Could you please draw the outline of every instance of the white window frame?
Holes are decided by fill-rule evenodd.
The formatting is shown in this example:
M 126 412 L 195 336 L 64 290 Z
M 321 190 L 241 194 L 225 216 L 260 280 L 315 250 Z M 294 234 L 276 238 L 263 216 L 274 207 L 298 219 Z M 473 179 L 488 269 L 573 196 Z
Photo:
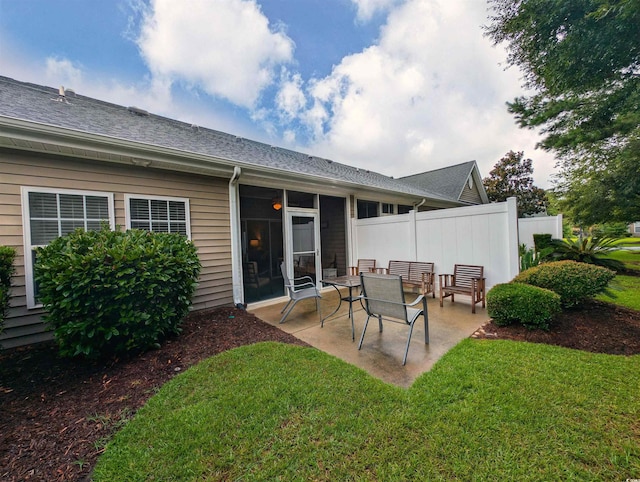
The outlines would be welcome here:
M 21 186 L 22 217 L 23 221 L 24 264 L 25 274 L 27 309 L 33 309 L 42 307 L 42 303 L 37 303 L 35 298 L 33 264 L 33 249 L 44 245 L 32 245 L 31 240 L 31 219 L 29 205 L 29 193 L 43 193 L 100 197 L 106 197 L 108 201 L 108 222 L 111 230 L 115 229 L 114 200 L 113 193 L 97 191 L 72 190 L 66 189 L 25 186 Z M 58 222 L 62 219 L 58 217 Z
M 140 194 L 125 194 L 125 220 L 127 229 L 131 229 L 131 215 L 130 200 L 132 199 L 155 200 L 171 202 L 181 202 L 185 204 L 185 218 L 187 238 L 191 240 L 190 204 L 188 198 L 173 197 L 167 196 L 144 195 Z
M 380 212 L 381 216 L 383 216 L 394 215 L 396 210 L 395 208 L 395 204 L 382 202 L 380 205 Z

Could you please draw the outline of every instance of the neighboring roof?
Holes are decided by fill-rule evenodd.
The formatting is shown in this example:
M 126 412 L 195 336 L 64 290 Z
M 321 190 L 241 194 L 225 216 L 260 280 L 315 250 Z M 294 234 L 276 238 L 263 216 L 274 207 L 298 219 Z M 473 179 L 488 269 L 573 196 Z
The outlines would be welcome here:
M 22 82 L 0 76 L 0 125 L 8 129 L 0 137 L 0 146 L 21 148 L 21 132 L 49 133 L 58 143 L 63 133 L 70 142 L 80 139 L 117 146 L 120 152 L 135 148 L 139 152 L 162 152 L 166 157 L 197 158 L 201 166 L 217 165 L 251 167 L 273 173 L 292 174 L 340 185 L 354 185 L 407 195 L 458 204 L 458 198 L 437 190 L 385 176 L 381 174 L 298 152 L 273 146 L 198 126 L 155 115 L 134 107 L 125 107 L 79 95 L 70 90 L 61 96 L 58 89 Z M 116 154 L 111 154 L 104 160 L 114 160 Z
M 436 193 L 446 198 L 451 199 L 459 200 L 461 195 L 467 184 L 469 177 L 472 177 L 474 186 L 485 203 L 489 203 L 482 181 L 476 161 L 474 160 L 459 164 L 400 178 L 399 180 L 411 185 Z

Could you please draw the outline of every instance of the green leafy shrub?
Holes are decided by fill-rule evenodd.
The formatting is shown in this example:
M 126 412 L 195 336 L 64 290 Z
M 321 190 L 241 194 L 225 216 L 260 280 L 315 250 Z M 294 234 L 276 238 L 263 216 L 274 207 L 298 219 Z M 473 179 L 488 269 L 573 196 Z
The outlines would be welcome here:
M 188 311 L 197 283 L 200 266 L 195 245 L 179 234 L 153 233 L 140 230 L 112 231 L 105 227 L 99 231 L 77 230 L 70 234 L 56 239 L 47 246 L 38 250 L 35 277 L 39 284 L 39 298 L 46 311 L 45 320 L 54 331 L 62 356 L 82 355 L 91 358 L 147 349 L 158 344 L 160 338 L 180 331 L 179 325 Z
M 546 233 L 540 234 L 533 234 L 534 245 L 535 247 L 535 251 L 541 251 L 546 248 L 552 245 L 552 235 Z
M 489 315 L 497 325 L 503 326 L 518 322 L 530 329 L 548 329 L 551 321 L 556 314 L 561 311 L 561 304 L 559 295 L 550 290 L 520 283 L 506 283 L 495 285 L 487 294 L 487 310 Z
M 621 238 L 627 236 L 629 232 L 628 229 L 628 225 L 625 223 L 618 222 L 614 223 L 605 223 L 600 225 L 596 225 L 591 228 L 591 233 L 593 237 L 604 238 L 602 237 L 615 238 Z
M 14 272 L 14 267 L 13 263 L 16 255 L 16 252 L 14 248 L 6 246 L 0 246 L 0 333 L 2 333 L 4 326 L 4 322 L 10 299 L 11 278 Z
M 608 257 L 609 254 L 619 249 L 615 239 L 609 238 L 586 237 L 582 239 L 553 240 L 551 245 L 555 248 L 551 256 L 557 260 L 569 260 L 601 266 L 616 271 L 620 271 L 624 269 L 624 264 L 617 260 Z
M 531 268 L 521 273 L 513 279 L 513 283 L 523 283 L 551 290 L 560 295 L 562 306 L 567 307 L 577 306 L 587 299 L 605 291 L 609 282 L 615 277 L 615 273 L 607 268 L 573 261 L 556 261 L 542 264 L 536 267 Z

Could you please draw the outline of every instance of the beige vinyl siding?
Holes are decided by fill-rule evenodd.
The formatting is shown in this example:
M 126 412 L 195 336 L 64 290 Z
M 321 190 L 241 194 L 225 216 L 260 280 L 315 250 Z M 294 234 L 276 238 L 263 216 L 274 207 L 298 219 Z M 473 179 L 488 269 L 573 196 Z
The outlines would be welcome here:
M 124 200 L 125 194 L 188 198 L 189 202 L 191 222 L 191 237 L 198 250 L 200 259 L 203 266 L 199 286 L 194 298 L 193 310 L 232 304 L 231 248 L 228 187 L 228 180 L 218 178 L 176 173 L 168 171 L 125 165 L 28 154 L 7 150 L 0 152 L 0 243 L 17 249 L 16 273 L 13 279 L 12 297 L 4 334 L 0 338 L 0 343 L 6 348 L 41 341 L 50 337 L 41 321 L 41 309 L 26 309 L 26 295 L 21 198 L 20 190 L 21 186 L 104 192 L 114 194 L 115 223 L 123 229 L 126 225 Z
M 469 188 L 468 183 L 465 183 L 465 186 L 461 194 L 459 200 L 465 202 L 475 204 L 482 204 L 482 199 L 479 192 L 474 183 L 472 188 Z

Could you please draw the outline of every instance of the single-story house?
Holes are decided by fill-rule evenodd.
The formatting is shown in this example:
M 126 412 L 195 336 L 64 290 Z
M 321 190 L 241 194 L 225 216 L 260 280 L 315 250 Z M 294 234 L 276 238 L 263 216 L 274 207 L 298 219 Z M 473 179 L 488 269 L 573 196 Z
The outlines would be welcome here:
M 141 108 L 120 106 L 67 91 L 0 77 L 0 244 L 17 248 L 16 268 L 9 313 L 0 342 L 5 348 L 46 340 L 52 336 L 43 324 L 33 273 L 35 249 L 76 228 L 93 229 L 106 220 L 113 228 L 135 228 L 183 233 L 196 244 L 203 267 L 192 306 L 195 310 L 242 303 L 284 295 L 279 265 L 284 260 L 291 274 L 308 274 L 321 280 L 315 273 L 343 274 L 355 260 L 350 259 L 350 219 L 399 214 L 415 209 L 429 210 L 488 203 L 475 161 L 399 179 L 311 155 L 282 148 L 149 113 Z M 254 274 L 269 282 L 254 284 Z
M 629 232 L 631 237 L 640 237 L 640 221 L 631 224 L 628 226 Z

